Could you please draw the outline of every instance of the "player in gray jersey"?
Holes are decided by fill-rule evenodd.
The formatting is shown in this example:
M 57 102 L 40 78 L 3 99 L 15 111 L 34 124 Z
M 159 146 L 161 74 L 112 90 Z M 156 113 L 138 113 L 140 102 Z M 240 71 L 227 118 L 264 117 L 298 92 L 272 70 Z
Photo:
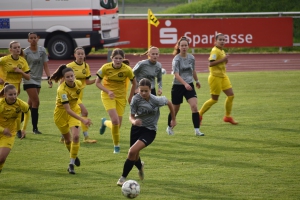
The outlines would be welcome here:
M 189 43 L 187 37 L 181 37 L 178 41 L 174 48 L 173 54 L 175 56 L 172 62 L 172 68 L 174 76 L 172 89 L 171 94 L 172 102 L 175 112 L 176 116 L 180 108 L 180 104 L 183 103 L 183 96 L 189 104 L 192 112 L 192 120 L 194 127 L 196 137 L 197 136 L 205 136 L 200 130 L 200 123 L 199 114 L 197 106 L 197 95 L 194 86 L 193 81 L 197 82 L 196 83 L 196 87 L 199 89 L 201 86 L 197 76 L 197 73 L 195 69 L 195 61 L 194 56 L 188 53 Z M 170 123 L 171 121 L 171 116 L 169 113 L 168 120 L 168 126 L 166 130 L 169 135 L 173 135 L 174 132 Z
M 175 112 L 173 108 L 172 104 L 165 96 L 157 97 L 151 94 L 151 83 L 149 79 L 144 78 L 139 81 L 139 93 L 134 96 L 130 104 L 131 112 L 129 119 L 132 124 L 130 136 L 130 147 L 127 158 L 124 164 L 122 176 L 120 178 L 117 183 L 117 185 L 122 186 L 134 165 L 139 169 L 138 174 L 140 179 L 143 180 L 144 178 L 144 162 L 141 161 L 139 154 L 141 150 L 151 144 L 154 140 L 156 136 L 157 124 L 160 114 L 159 108 L 164 105 L 168 105 L 170 111 L 171 119 L 170 125 L 173 127 L 176 125 Z
M 45 48 L 37 45 L 39 38 L 36 33 L 28 33 L 28 41 L 31 45 L 24 50 L 24 56 L 30 68 L 30 80 L 23 79 L 23 89 L 27 91 L 28 97 L 28 103 L 30 107 L 33 130 L 33 134 L 42 134 L 38 129 L 38 116 L 39 118 L 38 110 L 40 101 L 39 100 L 39 94 L 41 86 L 42 74 L 44 69 L 49 80 L 50 76 L 50 72 L 47 64 L 48 58 Z M 48 81 L 49 87 L 52 87 L 52 82 Z
M 157 95 L 160 96 L 162 93 L 162 67 L 161 63 L 157 61 L 157 60 L 159 56 L 159 49 L 156 47 L 150 47 L 143 55 L 148 55 L 149 59 L 140 61 L 137 63 L 133 69 L 137 82 L 139 82 L 142 78 L 146 78 L 150 80 L 151 84 L 151 94 L 156 95 L 155 83 L 155 79 L 157 79 L 158 89 Z M 137 87 L 136 93 L 138 92 L 138 88 Z

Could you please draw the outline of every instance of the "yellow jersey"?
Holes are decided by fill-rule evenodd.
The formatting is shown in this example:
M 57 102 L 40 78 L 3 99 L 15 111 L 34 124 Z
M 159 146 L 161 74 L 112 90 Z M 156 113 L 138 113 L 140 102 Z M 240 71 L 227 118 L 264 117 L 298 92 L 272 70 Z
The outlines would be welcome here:
M 77 80 L 75 80 L 75 86 L 73 87 L 69 87 L 66 83 L 65 81 L 59 85 L 58 90 L 57 88 L 56 104 L 56 108 L 64 109 L 63 104 L 68 103 L 69 103 L 71 109 L 73 110 L 76 108 L 77 110 L 79 106 L 77 105 L 81 103 L 81 101 L 79 98 L 79 96 L 81 92 L 81 81 Z
M 28 73 L 30 72 L 30 69 L 26 60 L 21 56 L 20 55 L 18 59 L 14 59 L 11 54 L 6 56 L 0 58 L 0 66 L 2 69 L 2 73 L 4 81 L 9 83 L 12 84 L 17 84 L 21 83 L 22 79 L 22 74 L 14 71 L 14 68 L 17 67 L 23 71 L 23 72 Z
M 114 68 L 112 62 L 105 64 L 97 71 L 97 75 L 102 81 L 102 85 L 111 91 L 114 92 L 115 98 L 126 98 L 127 90 L 127 78 L 128 78 L 132 81 L 134 78 L 134 74 L 131 68 L 127 65 L 123 63 L 122 64 L 120 68 Z
M 223 62 L 213 66 L 209 66 L 210 74 L 217 77 L 225 77 L 226 71 L 226 64 L 227 63 Z M 222 59 L 226 56 L 225 51 L 218 48 L 219 47 L 215 47 L 217 46 L 213 47 L 210 53 L 209 61 L 214 61 Z
M 7 103 L 5 98 L 1 98 L 0 101 L 0 126 L 4 128 L 8 128 L 13 135 L 14 136 L 18 130 L 17 129 L 17 119 L 20 115 L 20 113 L 27 113 L 29 110 L 29 105 L 25 102 L 22 100 L 18 98 L 16 100 L 13 104 L 9 104 Z
M 67 64 L 67 67 L 72 68 L 74 72 L 76 79 L 81 81 L 82 85 L 82 87 L 83 89 L 86 85 L 86 79 L 89 79 L 91 76 L 90 68 L 88 64 L 85 62 L 84 62 L 81 64 L 79 64 L 74 61 L 72 62 Z

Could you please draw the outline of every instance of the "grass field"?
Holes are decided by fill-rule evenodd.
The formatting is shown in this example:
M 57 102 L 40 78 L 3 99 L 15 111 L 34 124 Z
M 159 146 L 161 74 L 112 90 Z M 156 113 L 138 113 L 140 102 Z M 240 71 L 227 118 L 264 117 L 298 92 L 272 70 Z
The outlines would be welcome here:
M 190 109 L 185 101 L 177 117 L 178 124 L 175 128 L 175 136 L 168 136 L 165 131 L 167 116 L 167 107 L 162 107 L 157 137 L 153 144 L 141 152 L 141 157 L 145 162 L 145 178 L 144 182 L 137 181 L 141 184 L 141 194 L 137 199 L 149 200 L 162 199 L 168 200 L 215 199 L 237 200 L 246 199 L 300 199 L 300 162 L 299 157 L 300 151 L 299 136 L 300 130 L 299 81 L 300 71 L 278 71 L 274 72 L 240 72 L 228 73 L 232 83 L 235 94 L 233 115 L 241 124 L 234 126 L 223 122 L 225 95 L 221 95 L 219 103 L 215 105 L 205 114 L 201 129 L 206 135 L 202 137 L 196 137 L 193 130 Z M 76 169 L 76 175 L 68 175 L 67 170 L 69 159 L 69 155 L 64 145 L 58 142 L 60 135 L 52 119 L 55 100 L 56 84 L 53 89 L 48 89 L 44 81 L 40 96 L 41 100 L 39 129 L 43 132 L 42 136 L 31 134 L 31 125 L 28 126 L 28 133 L 26 139 L 22 140 L 16 139 L 15 145 L 8 158 L 0 176 L 0 199 L 6 200 L 61 199 L 125 199 L 116 183 L 121 174 L 123 165 L 128 149 L 130 124 L 128 118 L 129 107 L 127 106 L 121 130 L 121 154 L 113 154 L 113 146 L 111 136 L 108 130 L 101 137 L 98 132 L 101 117 L 108 117 L 101 102 L 99 92 L 94 85 L 86 88 L 84 96 L 84 102 L 94 123 L 90 130 L 90 136 L 99 142 L 95 144 L 89 144 L 81 143 L 79 154 L 82 165 Z M 209 91 L 207 83 L 207 74 L 198 74 L 199 79 L 202 83 L 202 89 L 198 90 L 199 108 L 209 97 Z M 164 75 L 163 80 L 163 92 L 169 99 L 172 79 L 172 75 Z M 128 179 L 138 180 L 137 170 L 135 167 L 129 175 Z M 27 99 L 27 94 L 22 90 L 20 98 Z

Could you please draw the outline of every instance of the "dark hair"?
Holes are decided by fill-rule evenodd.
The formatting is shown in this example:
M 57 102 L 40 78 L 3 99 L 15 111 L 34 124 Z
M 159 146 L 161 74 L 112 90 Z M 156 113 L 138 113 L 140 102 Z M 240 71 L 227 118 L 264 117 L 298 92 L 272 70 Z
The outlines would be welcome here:
M 38 36 L 38 34 L 34 32 L 30 32 L 28 33 L 28 37 L 29 39 L 30 35 L 34 34 Z
M 150 80 L 146 78 L 142 78 L 139 82 L 139 86 L 148 86 L 151 90 L 151 84 Z
M 9 48 L 11 49 L 13 44 L 19 43 L 20 44 L 18 41 L 11 41 L 9 44 Z M 24 55 L 22 48 L 21 51 L 19 55 L 23 57 Z
M 180 42 L 183 41 L 187 41 L 187 42 L 189 46 L 189 39 L 188 41 L 187 37 L 182 36 L 177 42 L 175 46 L 173 51 L 173 55 L 176 55 L 180 53 L 180 48 L 179 50 Z
M 52 75 L 49 80 L 51 80 L 49 81 L 53 80 L 57 83 L 60 79 L 64 77 L 65 73 L 70 71 L 74 72 L 72 68 L 70 68 L 65 65 L 60 65 Z
M 123 61 L 122 62 L 127 65 L 130 66 L 130 61 L 127 59 L 123 59 Z
M 4 87 L 3 88 L 0 92 L 0 96 L 3 97 L 6 92 L 7 94 L 7 91 L 12 89 L 16 89 L 17 88 L 13 85 L 6 82 L 5 84 L 4 82 Z
M 123 59 L 124 57 L 125 59 L 125 54 L 123 50 L 119 48 L 115 48 L 112 52 L 111 57 L 111 59 L 117 55 L 121 55 Z

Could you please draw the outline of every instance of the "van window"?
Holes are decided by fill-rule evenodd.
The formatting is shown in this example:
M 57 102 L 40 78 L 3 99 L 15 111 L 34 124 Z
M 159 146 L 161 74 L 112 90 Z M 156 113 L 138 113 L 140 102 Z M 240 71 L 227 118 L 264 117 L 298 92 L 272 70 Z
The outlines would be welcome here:
M 117 4 L 118 1 L 116 0 L 100 0 L 100 6 L 106 9 L 112 9 L 116 8 Z

